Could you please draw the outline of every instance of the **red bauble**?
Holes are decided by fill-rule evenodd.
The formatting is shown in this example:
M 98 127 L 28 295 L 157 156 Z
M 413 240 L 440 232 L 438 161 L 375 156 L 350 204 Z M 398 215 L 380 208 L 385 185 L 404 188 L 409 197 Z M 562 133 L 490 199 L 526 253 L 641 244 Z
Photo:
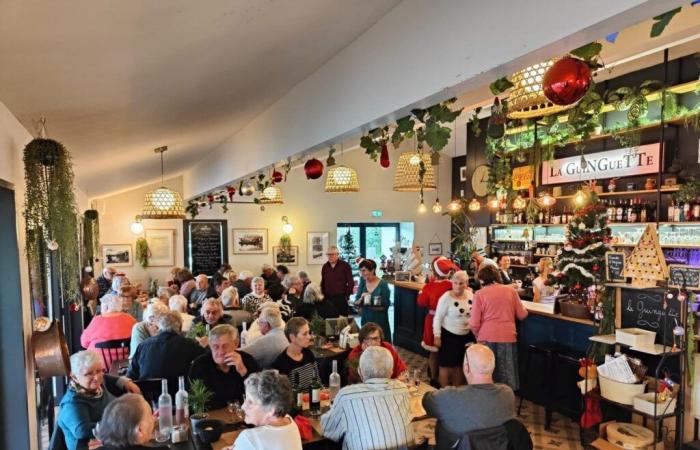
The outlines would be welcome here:
M 583 287 L 582 286 L 580 283 L 577 283 L 574 287 L 574 289 L 579 290 Z
M 322 176 L 324 167 L 322 162 L 315 158 L 311 158 L 304 164 L 304 169 L 307 179 L 311 179 L 314 180 L 319 178 Z
M 598 272 L 600 270 L 600 266 L 598 264 L 594 264 L 592 267 L 592 269 L 594 272 Z
M 544 75 L 542 83 L 544 93 L 547 99 L 555 104 L 564 106 L 574 104 L 583 97 L 590 86 L 591 78 L 591 72 L 589 66 L 583 61 L 579 59 L 570 57 L 564 57 L 552 65 Z
M 272 183 L 274 184 L 282 182 L 282 181 L 284 177 L 282 173 L 276 170 L 275 169 L 272 173 L 271 178 Z
M 385 169 L 390 167 L 390 159 L 389 155 L 388 146 L 386 143 L 382 143 L 381 147 L 380 162 L 380 166 Z

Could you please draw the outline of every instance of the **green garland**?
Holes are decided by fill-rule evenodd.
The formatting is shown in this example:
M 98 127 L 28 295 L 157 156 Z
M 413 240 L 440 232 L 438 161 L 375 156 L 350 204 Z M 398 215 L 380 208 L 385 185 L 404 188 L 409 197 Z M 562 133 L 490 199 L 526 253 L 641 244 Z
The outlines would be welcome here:
M 148 261 L 150 257 L 150 252 L 147 240 L 141 237 L 136 240 L 135 253 L 135 257 L 140 266 L 144 268 L 148 267 Z

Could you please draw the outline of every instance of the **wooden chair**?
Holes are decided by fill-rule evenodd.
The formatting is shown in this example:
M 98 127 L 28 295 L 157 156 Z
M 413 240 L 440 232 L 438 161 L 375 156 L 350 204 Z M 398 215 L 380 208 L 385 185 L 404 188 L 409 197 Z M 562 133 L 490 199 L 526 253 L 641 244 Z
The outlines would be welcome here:
M 130 344 L 131 338 L 112 340 L 97 343 L 95 344 L 95 348 L 101 352 L 105 365 L 106 371 L 109 372 L 112 362 L 125 359 L 128 359 L 130 351 Z

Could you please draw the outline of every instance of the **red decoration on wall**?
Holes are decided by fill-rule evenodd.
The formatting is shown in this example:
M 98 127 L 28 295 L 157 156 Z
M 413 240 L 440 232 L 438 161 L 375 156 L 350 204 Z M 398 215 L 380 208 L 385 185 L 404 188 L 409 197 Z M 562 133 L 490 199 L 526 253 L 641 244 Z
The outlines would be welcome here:
M 229 201 L 233 201 L 233 198 L 236 192 L 236 188 L 232 186 L 227 186 L 227 192 L 229 200 Z
M 272 183 L 275 184 L 282 182 L 284 175 L 280 172 L 276 170 L 275 169 L 272 173 L 271 178 Z
M 323 173 L 324 166 L 322 162 L 315 158 L 311 158 L 304 164 L 304 169 L 307 179 L 315 180 L 321 177 Z
M 547 99 L 555 104 L 564 106 L 574 104 L 583 97 L 590 86 L 591 78 L 591 74 L 590 67 L 583 61 L 579 59 L 571 57 L 564 57 L 552 65 L 544 75 L 542 83 L 544 93 Z
M 210 209 L 212 208 L 212 204 L 214 203 L 215 199 L 213 194 L 208 194 L 207 197 L 208 204 Z
M 598 264 L 594 264 L 592 267 L 592 269 L 594 272 L 598 272 L 600 270 L 600 266 Z
M 385 169 L 390 167 L 390 159 L 389 154 L 388 147 L 387 143 L 382 143 L 381 146 L 380 162 L 380 166 Z

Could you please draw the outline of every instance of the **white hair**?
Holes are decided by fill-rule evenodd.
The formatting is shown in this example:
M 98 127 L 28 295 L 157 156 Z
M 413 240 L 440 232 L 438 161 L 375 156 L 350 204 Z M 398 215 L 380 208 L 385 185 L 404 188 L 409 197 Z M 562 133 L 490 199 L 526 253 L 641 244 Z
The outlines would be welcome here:
M 105 294 L 100 300 L 100 310 L 102 314 L 113 312 L 118 312 L 122 311 L 122 305 L 123 303 L 120 297 L 114 294 Z
M 257 321 L 266 323 L 273 328 L 282 328 L 283 324 L 280 308 L 278 307 L 271 307 L 267 306 L 262 309 Z
M 168 312 L 168 309 L 162 302 L 158 301 L 157 302 L 151 303 L 147 306 L 143 313 L 143 322 L 150 322 L 152 318 L 158 320 L 160 316 Z
M 239 296 L 237 288 L 233 287 L 234 286 L 229 286 L 222 291 L 221 296 L 221 301 L 224 307 L 232 307 L 239 303 Z
M 301 280 L 300 276 L 297 275 L 287 274 L 281 282 L 283 286 L 287 289 L 288 289 L 296 282 L 302 281 Z
M 469 277 L 466 271 L 461 270 L 454 272 L 454 273 L 451 279 L 451 280 L 462 279 L 468 282 L 469 278 Z
M 206 299 L 202 302 L 202 308 L 203 310 L 205 306 L 210 304 L 216 306 L 219 310 L 223 312 L 223 305 L 222 303 L 219 299 L 211 297 Z
M 112 290 L 118 293 L 120 292 L 120 289 L 122 285 L 129 285 L 130 283 L 128 279 L 125 275 L 115 275 L 112 280 L 111 287 Z
M 374 378 L 390 378 L 393 371 L 393 359 L 391 353 L 386 348 L 378 346 L 371 346 L 364 350 L 360 356 L 359 365 L 363 381 L 364 381 Z
M 252 272 L 247 270 L 242 270 L 238 275 L 238 279 L 242 280 L 246 280 L 253 277 L 253 273 Z
M 182 295 L 172 295 L 169 300 L 169 306 L 170 310 L 175 311 L 179 311 L 177 312 L 183 313 L 187 312 L 187 308 L 188 302 L 186 298 Z
M 317 283 L 311 282 L 307 287 L 304 292 L 303 299 L 303 303 L 312 304 L 323 299 L 323 295 L 321 291 L 320 287 Z
M 157 323 L 160 332 L 169 332 L 180 333 L 182 328 L 182 318 L 179 312 L 175 311 L 168 311 L 160 317 Z
M 257 283 L 258 282 L 262 282 L 264 285 L 265 281 L 262 277 L 256 276 L 257 277 L 253 277 L 251 281 L 251 285 L 253 285 Z
M 495 368 L 495 356 L 493 352 L 489 347 L 482 344 L 473 344 L 466 349 L 465 358 L 468 362 L 470 371 L 476 374 L 485 375 L 492 375 Z
M 70 358 L 71 373 L 76 374 L 80 373 L 82 369 L 89 368 L 96 365 L 103 365 L 103 360 L 100 354 L 93 350 L 85 350 L 72 354 Z
M 157 293 L 157 297 L 160 298 L 166 296 L 167 296 L 168 299 L 174 295 L 175 295 L 175 291 L 171 288 L 167 286 L 162 286 L 158 288 Z

